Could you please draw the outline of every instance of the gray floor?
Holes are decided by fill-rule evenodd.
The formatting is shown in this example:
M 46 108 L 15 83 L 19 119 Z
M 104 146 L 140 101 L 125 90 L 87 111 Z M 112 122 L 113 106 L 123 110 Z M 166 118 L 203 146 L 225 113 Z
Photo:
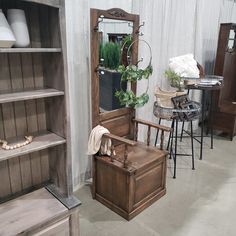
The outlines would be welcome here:
M 189 157 L 179 157 L 177 169 L 177 179 L 172 179 L 172 162 L 168 161 L 167 182 L 167 194 L 162 198 L 129 222 L 117 215 L 95 200 L 92 200 L 89 187 L 85 186 L 76 194 L 83 203 L 80 209 L 80 222 L 81 236 L 153 236 L 236 236 L 236 137 L 233 142 L 227 140 L 222 137 L 216 137 L 213 151 L 209 149 L 209 139 L 205 139 L 206 143 L 204 150 L 204 160 L 200 161 L 196 155 L 196 171 L 191 170 L 191 163 Z M 183 147 L 183 151 L 189 146 L 186 141 Z M 196 153 L 199 154 L 199 147 L 196 147 Z

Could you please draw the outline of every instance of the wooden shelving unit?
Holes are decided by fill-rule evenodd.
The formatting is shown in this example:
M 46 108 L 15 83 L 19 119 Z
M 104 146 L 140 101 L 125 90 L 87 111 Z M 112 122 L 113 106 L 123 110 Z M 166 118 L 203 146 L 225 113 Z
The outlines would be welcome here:
M 65 20 L 65 1 L 51 0 L 0 0 L 0 8 L 5 14 L 8 8 L 19 8 L 25 10 L 31 41 L 30 48 L 0 48 L 0 139 L 6 140 L 11 144 L 24 141 L 24 135 L 33 135 L 33 142 L 26 146 L 13 150 L 4 150 L 0 148 L 0 202 L 5 202 L 0 205 L 0 235 L 14 235 L 19 234 L 26 235 L 62 235 L 78 235 L 78 206 L 80 202 L 72 194 L 71 151 L 70 128 L 68 103 L 69 97 L 67 71 Z M 46 184 L 47 186 L 34 192 L 29 192 Z M 16 195 L 21 197 L 13 199 Z

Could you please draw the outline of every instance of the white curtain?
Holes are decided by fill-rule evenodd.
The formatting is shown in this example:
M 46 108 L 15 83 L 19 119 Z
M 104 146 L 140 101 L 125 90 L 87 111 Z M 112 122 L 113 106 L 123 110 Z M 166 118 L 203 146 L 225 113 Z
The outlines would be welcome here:
M 90 8 L 108 9 L 117 7 L 126 10 L 127 12 L 131 12 L 132 4 L 132 0 L 109 1 L 105 0 L 89 0 L 91 1 L 83 0 L 66 0 L 66 23 L 67 31 L 68 59 L 69 71 L 70 103 L 71 121 L 70 119 L 72 130 L 71 129 L 72 137 L 72 163 L 73 185 L 75 191 L 86 179 L 90 178 L 91 168 L 91 158 L 88 157 L 87 152 L 87 144 L 88 138 L 91 128 L 90 81 Z
M 144 34 L 143 39 L 147 40 L 151 45 L 153 53 L 153 62 L 154 72 L 149 81 L 150 87 L 149 91 L 150 99 L 149 103 L 137 112 L 138 117 L 144 119 L 156 122 L 157 121 L 152 112 L 153 104 L 155 100 L 154 93 L 154 89 L 157 85 L 168 90 L 169 86 L 168 80 L 163 76 L 164 72 L 168 67 L 168 60 L 172 57 L 189 53 L 193 53 L 197 61 L 204 66 L 207 74 L 213 74 L 214 62 L 217 48 L 218 34 L 220 23 L 235 21 L 236 15 L 236 3 L 232 0 L 180 0 L 176 1 L 172 0 L 140 0 L 138 1 L 133 1 L 133 12 L 140 15 L 141 22 L 144 21 L 145 25 L 142 30 Z M 146 81 L 138 82 L 138 93 L 142 93 L 143 89 L 146 85 Z M 142 41 L 140 44 L 139 57 L 144 57 L 145 51 Z M 196 91 L 192 96 L 194 100 L 199 100 L 200 93 Z M 143 127 L 140 138 L 145 139 L 146 130 Z
M 168 65 L 168 58 L 186 53 L 192 52 L 200 63 L 205 66 L 207 73 L 212 73 L 213 68 L 218 37 L 219 23 L 224 22 L 236 22 L 236 3 L 232 0 L 180 0 L 176 1 L 172 0 L 110 0 L 66 0 L 66 17 L 68 48 L 69 72 L 70 98 L 70 103 L 72 134 L 72 154 L 73 160 L 72 165 L 74 190 L 86 179 L 90 177 L 91 164 L 90 160 L 86 154 L 88 136 L 91 129 L 90 80 L 90 8 L 94 8 L 107 9 L 117 7 L 121 8 L 129 12 L 140 14 L 141 22 L 145 20 L 145 26 L 141 29 L 144 34 L 143 38 L 148 41 L 151 45 L 153 53 L 153 59 L 154 73 L 150 80 L 150 102 L 143 108 L 138 110 L 138 116 L 145 119 L 156 121 L 153 116 L 152 109 L 153 103 L 155 99 L 153 94 L 155 85 L 159 85 L 164 88 L 168 88 L 168 83 L 162 74 Z M 147 48 L 144 43 L 140 43 L 140 56 L 144 56 L 144 65 L 149 59 L 145 55 Z M 138 84 L 138 93 L 147 85 L 143 82 Z

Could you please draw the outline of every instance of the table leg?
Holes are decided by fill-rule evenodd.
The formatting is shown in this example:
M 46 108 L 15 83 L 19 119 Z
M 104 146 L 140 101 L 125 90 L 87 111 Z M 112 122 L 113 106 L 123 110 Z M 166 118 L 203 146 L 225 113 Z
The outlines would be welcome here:
M 213 128 L 211 124 L 212 114 L 212 107 L 213 97 L 213 93 L 211 90 L 210 94 L 211 92 L 210 97 L 210 109 L 209 120 L 208 118 L 211 128 L 210 126 L 211 138 L 211 149 L 213 149 Z
M 204 126 L 205 110 L 205 90 L 202 90 L 202 118 L 201 131 L 201 135 L 200 150 L 200 158 L 198 159 L 202 160 L 203 152 L 203 138 Z
M 175 120 L 176 124 L 175 137 L 175 147 L 174 162 L 174 174 L 173 178 L 176 178 L 176 163 L 177 159 L 176 161 L 177 157 L 177 145 L 178 131 L 178 120 L 177 119 Z

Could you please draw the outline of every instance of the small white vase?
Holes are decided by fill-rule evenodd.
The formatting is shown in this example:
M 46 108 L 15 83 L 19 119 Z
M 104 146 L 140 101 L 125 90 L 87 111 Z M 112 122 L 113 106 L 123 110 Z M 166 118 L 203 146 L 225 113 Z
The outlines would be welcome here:
M 6 18 L 1 9 L 0 10 L 0 48 L 11 48 L 14 44 L 16 41 L 15 37 L 6 19 Z
M 9 9 L 7 12 L 7 18 L 12 30 L 14 34 L 16 39 L 16 43 L 13 45 L 16 47 L 28 47 L 30 43 L 29 33 L 27 25 L 27 23 L 24 10 L 18 9 Z

